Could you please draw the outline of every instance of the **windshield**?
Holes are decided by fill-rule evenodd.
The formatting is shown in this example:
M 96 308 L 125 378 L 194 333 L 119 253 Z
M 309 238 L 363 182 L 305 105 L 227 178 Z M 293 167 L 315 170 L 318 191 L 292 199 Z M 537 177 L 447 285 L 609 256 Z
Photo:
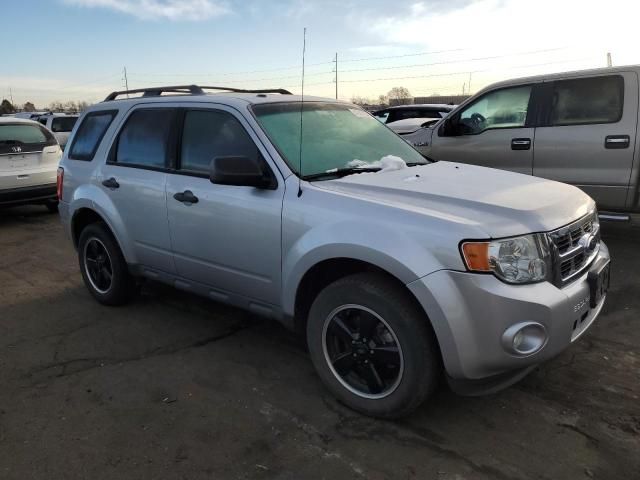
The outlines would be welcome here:
M 303 103 L 302 122 L 303 139 L 300 143 L 301 113 L 301 102 L 255 105 L 253 109 L 259 123 L 294 172 L 303 177 L 352 167 L 356 165 L 363 168 L 379 166 L 382 159 L 389 156 L 398 157 L 407 164 L 428 163 L 415 149 L 366 112 L 352 105 L 330 103 L 308 102 Z M 302 165 L 300 165 L 300 153 L 302 153 Z

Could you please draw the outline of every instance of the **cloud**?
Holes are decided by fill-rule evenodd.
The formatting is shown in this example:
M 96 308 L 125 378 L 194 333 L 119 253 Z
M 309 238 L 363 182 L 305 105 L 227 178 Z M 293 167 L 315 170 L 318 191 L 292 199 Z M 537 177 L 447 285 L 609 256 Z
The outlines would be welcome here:
M 122 13 L 132 15 L 143 20 L 166 19 L 176 21 L 201 21 L 227 14 L 231 12 L 226 2 L 218 0 L 63 0 L 65 4 L 90 8 L 100 8 L 113 10 Z

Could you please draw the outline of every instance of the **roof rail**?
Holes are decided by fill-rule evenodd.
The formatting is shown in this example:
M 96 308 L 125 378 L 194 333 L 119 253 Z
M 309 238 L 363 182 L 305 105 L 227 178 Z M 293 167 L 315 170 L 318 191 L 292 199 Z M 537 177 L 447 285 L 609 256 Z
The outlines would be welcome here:
M 283 89 L 260 89 L 250 90 L 227 87 L 208 86 L 189 85 L 175 86 L 155 87 L 118 91 L 111 92 L 105 99 L 105 102 L 114 100 L 123 95 L 142 93 L 144 97 L 151 97 L 160 96 L 164 93 L 174 93 L 196 95 L 202 95 L 206 93 L 205 90 L 215 90 L 239 93 L 277 93 L 287 95 L 291 95 L 290 91 Z

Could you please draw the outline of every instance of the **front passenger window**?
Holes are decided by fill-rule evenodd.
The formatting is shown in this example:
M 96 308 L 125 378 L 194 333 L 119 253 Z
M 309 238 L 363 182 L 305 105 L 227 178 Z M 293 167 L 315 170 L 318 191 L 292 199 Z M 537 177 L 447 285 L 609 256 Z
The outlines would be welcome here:
M 212 159 L 222 156 L 242 156 L 252 158 L 257 158 L 259 154 L 258 149 L 254 142 L 239 121 L 231 114 L 221 111 L 192 110 L 185 113 L 181 152 L 181 169 L 201 173 L 208 173 Z
M 462 134 L 476 134 L 488 129 L 525 127 L 532 86 L 522 86 L 493 91 L 483 96 L 461 112 L 459 123 Z

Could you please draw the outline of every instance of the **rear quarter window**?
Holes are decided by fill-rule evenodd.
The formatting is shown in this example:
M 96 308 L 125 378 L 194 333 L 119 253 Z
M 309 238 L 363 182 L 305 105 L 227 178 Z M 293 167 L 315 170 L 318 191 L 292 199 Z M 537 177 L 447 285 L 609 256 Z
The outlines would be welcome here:
M 75 135 L 68 157 L 73 160 L 92 161 L 97 150 L 107 130 L 111 124 L 118 111 L 99 111 L 87 114 L 84 118 Z

